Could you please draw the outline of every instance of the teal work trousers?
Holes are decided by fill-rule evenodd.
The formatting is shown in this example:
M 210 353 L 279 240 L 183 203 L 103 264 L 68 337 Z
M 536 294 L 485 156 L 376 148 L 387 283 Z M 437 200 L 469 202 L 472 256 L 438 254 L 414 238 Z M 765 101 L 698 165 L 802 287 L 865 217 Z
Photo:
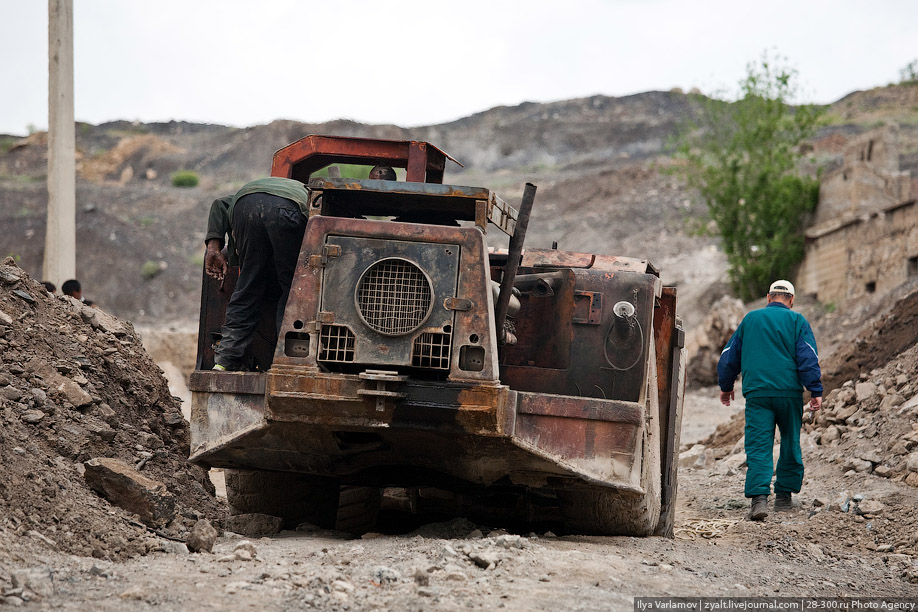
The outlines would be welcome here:
M 801 488 L 804 471 L 800 445 L 800 434 L 802 423 L 802 396 L 794 398 L 775 397 L 761 398 L 746 398 L 745 417 L 745 447 L 748 466 L 745 483 L 745 497 L 750 498 L 757 495 L 768 495 L 771 491 L 771 475 L 775 475 L 774 492 L 798 493 Z M 780 450 L 776 471 L 773 464 L 773 453 L 774 435 L 776 425 L 780 433 Z

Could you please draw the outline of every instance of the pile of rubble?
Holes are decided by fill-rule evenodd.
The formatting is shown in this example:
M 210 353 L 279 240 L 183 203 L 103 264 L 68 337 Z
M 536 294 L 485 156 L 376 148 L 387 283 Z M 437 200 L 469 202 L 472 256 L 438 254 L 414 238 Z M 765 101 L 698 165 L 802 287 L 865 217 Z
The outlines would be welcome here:
M 4 472 L 0 480 L 0 571 L 7 561 L 25 561 L 47 550 L 118 560 L 155 550 L 172 540 L 186 540 L 193 525 L 206 516 L 220 525 L 224 514 L 205 471 L 187 463 L 189 440 L 186 422 L 159 369 L 145 353 L 131 325 L 68 297 L 53 296 L 8 258 L 0 264 L 0 452 Z
M 824 318 L 817 333 L 817 339 L 824 354 L 833 353 L 822 367 L 823 383 L 829 389 L 834 389 L 846 381 L 856 379 L 862 373 L 882 367 L 903 352 L 918 343 L 918 280 L 913 280 L 885 296 L 878 302 L 869 303 L 850 309 L 844 313 L 832 313 Z M 837 345 L 837 351 L 826 351 L 827 346 Z
M 701 324 L 688 332 L 686 340 L 686 348 L 688 359 L 686 374 L 686 383 L 691 388 L 713 385 L 717 385 L 717 365 L 722 351 L 741 322 L 746 312 L 745 306 L 739 299 L 728 296 L 724 296 L 713 304 Z
M 833 451 L 828 458 L 840 464 L 846 471 L 851 470 L 857 473 L 870 473 L 918 487 L 918 394 L 918 346 L 914 346 L 899 355 L 882 368 L 863 373 L 856 380 L 849 380 L 826 396 L 824 402 L 825 408 L 807 428 L 814 433 L 814 442 Z

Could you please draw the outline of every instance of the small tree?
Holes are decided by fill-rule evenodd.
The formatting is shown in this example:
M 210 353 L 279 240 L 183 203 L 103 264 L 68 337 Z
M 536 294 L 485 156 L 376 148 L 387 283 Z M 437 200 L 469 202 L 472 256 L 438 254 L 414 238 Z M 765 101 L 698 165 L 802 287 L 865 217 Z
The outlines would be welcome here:
M 907 85 L 913 85 L 918 84 L 918 59 L 915 59 L 900 70 L 900 84 Z
M 793 81 L 797 72 L 770 63 L 766 55 L 759 65 L 749 64 L 746 78 L 740 83 L 740 98 L 732 104 L 698 96 L 699 118 L 686 127 L 680 140 L 678 153 L 686 162 L 679 170 L 706 202 L 708 214 L 722 240 L 729 267 L 728 273 L 735 291 L 744 300 L 762 297 L 773 279 L 789 276 L 802 257 L 804 250 L 803 225 L 806 215 L 814 209 L 818 198 L 818 180 L 798 174 L 799 146 L 814 133 L 821 111 L 809 105 L 792 108 L 787 104 L 795 92 Z

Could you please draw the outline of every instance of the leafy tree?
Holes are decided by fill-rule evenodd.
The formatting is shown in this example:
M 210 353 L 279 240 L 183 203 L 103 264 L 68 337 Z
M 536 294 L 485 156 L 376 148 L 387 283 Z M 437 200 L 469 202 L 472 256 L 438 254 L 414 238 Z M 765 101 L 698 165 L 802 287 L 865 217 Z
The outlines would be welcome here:
M 799 173 L 800 145 L 814 134 L 822 110 L 810 105 L 792 107 L 787 103 L 795 94 L 795 71 L 772 64 L 765 55 L 759 64 L 749 64 L 746 77 L 740 82 L 740 96 L 736 102 L 729 103 L 698 96 L 699 114 L 683 131 L 677 153 L 685 162 L 677 171 L 685 177 L 689 185 L 697 189 L 706 203 L 709 217 L 721 238 L 728 262 L 728 273 L 734 289 L 743 300 L 751 300 L 763 296 L 772 280 L 789 277 L 804 254 L 804 221 L 816 206 L 819 181 Z

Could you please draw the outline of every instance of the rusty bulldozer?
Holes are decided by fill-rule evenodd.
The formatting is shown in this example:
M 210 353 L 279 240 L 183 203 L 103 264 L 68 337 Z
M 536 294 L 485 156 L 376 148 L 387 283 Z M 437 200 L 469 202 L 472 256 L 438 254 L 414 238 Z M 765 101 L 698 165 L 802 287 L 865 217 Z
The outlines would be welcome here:
M 522 249 L 536 187 L 527 185 L 518 211 L 488 189 L 442 184 L 449 156 L 427 142 L 313 136 L 281 148 L 273 158 L 272 175 L 301 180 L 311 192 L 308 222 L 281 327 L 276 330 L 275 311 L 269 304 L 248 354 L 249 372 L 222 372 L 210 370 L 234 276 L 222 285 L 204 275 L 197 367 L 192 376 L 191 461 L 227 470 L 227 493 L 232 512 L 275 514 L 291 529 L 301 522 L 352 531 L 370 529 L 385 491 L 399 490 L 411 510 L 441 507 L 498 518 L 560 521 L 570 533 L 649 535 L 672 533 L 684 370 L 683 330 L 676 316 L 676 289 L 662 286 L 658 271 L 646 260 L 546 249 Z M 374 165 L 380 162 L 403 170 L 405 181 L 318 177 L 320 170 L 338 164 Z M 509 248 L 488 248 L 487 237 L 497 231 L 509 237 Z

